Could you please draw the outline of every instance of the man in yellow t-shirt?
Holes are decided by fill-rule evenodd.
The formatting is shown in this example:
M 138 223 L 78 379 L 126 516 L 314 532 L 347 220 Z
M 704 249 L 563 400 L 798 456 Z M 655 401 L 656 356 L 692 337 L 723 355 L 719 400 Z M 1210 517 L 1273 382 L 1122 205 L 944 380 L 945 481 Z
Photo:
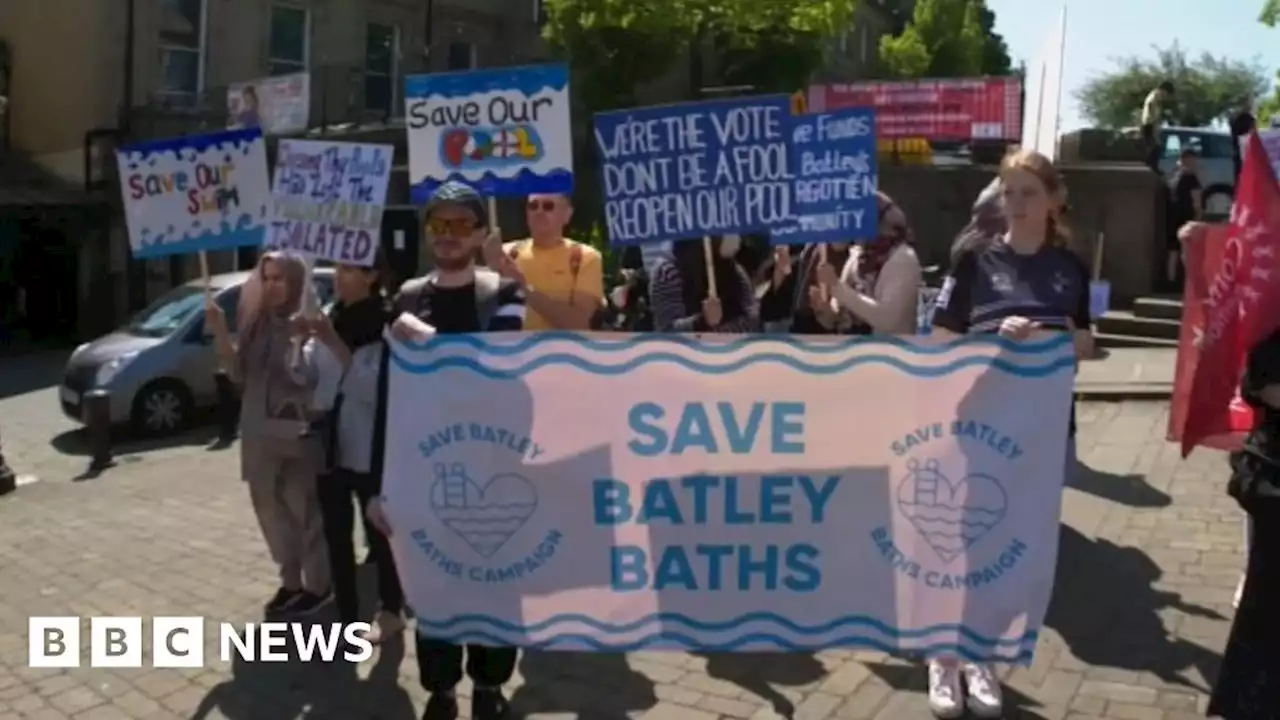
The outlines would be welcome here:
M 602 256 L 599 252 L 588 245 L 565 238 L 562 233 L 572 217 L 573 208 L 567 195 L 531 195 L 527 202 L 527 222 L 531 235 L 528 239 L 507 243 L 503 247 L 503 274 L 524 280 L 526 292 L 525 330 L 588 330 L 593 317 L 602 306 L 604 296 Z

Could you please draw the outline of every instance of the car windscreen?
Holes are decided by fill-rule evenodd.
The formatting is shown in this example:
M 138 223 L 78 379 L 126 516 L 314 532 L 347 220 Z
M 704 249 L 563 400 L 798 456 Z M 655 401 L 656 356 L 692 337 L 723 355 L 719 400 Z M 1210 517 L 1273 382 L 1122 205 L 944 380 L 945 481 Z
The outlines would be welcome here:
M 142 337 L 160 338 L 167 337 L 184 325 L 189 319 L 203 311 L 205 294 L 202 289 L 190 286 L 181 286 L 166 293 L 132 318 L 122 329 L 126 333 Z

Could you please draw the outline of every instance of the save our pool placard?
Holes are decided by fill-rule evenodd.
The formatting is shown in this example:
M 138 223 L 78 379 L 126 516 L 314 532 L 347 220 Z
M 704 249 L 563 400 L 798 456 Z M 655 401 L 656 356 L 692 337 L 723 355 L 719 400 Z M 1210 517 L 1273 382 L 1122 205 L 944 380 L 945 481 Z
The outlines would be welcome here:
M 295 251 L 309 257 L 368 267 L 373 265 L 380 238 L 381 223 L 394 152 L 393 146 L 321 141 L 281 140 L 278 149 L 273 188 L 274 214 L 267 247 Z
M 615 111 L 594 115 L 594 126 L 605 196 L 604 213 L 611 244 L 623 245 L 681 240 L 710 235 L 751 233 L 787 224 L 792 214 L 788 155 L 789 97 L 780 95 L 710 101 Z
M 271 216 L 271 196 L 264 139 L 259 129 L 247 129 L 149 142 L 117 149 L 117 161 L 131 249 L 135 258 L 144 259 L 176 254 L 219 250 L 263 244 Z
M 789 154 L 792 181 L 791 222 L 771 229 L 771 241 L 784 244 L 846 242 L 873 238 L 877 234 L 879 222 L 877 191 L 877 157 L 875 111 L 871 108 L 852 108 L 833 112 L 791 116 L 788 135 L 791 146 Z
M 892 652 L 953 653 L 975 660 L 1029 662 L 1052 591 L 1075 355 L 1065 333 L 1036 341 L 836 338 L 814 342 L 768 336 L 718 337 L 544 333 L 531 335 L 442 335 L 422 345 L 392 345 L 385 491 L 398 570 L 421 632 L 454 642 L 587 651 L 694 649 L 715 651 L 871 648 Z M 609 403 L 582 403 L 581 397 L 610 397 Z
M 571 192 L 573 185 L 572 138 L 568 68 L 564 64 L 410 76 L 406 80 L 406 119 L 409 150 L 409 175 L 414 202 L 424 202 L 439 185 L 450 180 L 466 182 L 488 197 Z

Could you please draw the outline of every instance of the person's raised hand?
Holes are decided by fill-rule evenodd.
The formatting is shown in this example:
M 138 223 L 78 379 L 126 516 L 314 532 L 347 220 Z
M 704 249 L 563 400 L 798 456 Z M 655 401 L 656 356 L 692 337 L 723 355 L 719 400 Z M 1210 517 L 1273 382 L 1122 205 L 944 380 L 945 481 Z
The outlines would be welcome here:
M 716 327 L 723 321 L 723 309 L 720 300 L 715 297 L 709 297 L 703 300 L 701 312 L 703 318 L 706 324 L 710 327 Z
M 789 246 L 783 245 L 779 245 L 774 248 L 773 256 L 774 264 L 772 278 L 772 283 L 775 288 L 779 287 L 791 273 L 791 259 Z

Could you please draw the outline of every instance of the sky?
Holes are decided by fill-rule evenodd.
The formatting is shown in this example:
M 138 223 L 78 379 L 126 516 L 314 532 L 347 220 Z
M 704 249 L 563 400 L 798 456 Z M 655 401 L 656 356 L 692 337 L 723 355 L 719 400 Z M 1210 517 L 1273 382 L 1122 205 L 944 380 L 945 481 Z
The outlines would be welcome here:
M 1129 56 L 1154 57 L 1153 46 L 1168 46 L 1175 40 L 1193 57 L 1205 52 L 1244 61 L 1256 59 L 1272 77 L 1280 65 L 1280 27 L 1272 30 L 1256 22 L 1263 0 L 1080 0 L 1068 0 L 1066 46 L 1060 131 L 1066 132 L 1089 125 L 1081 116 L 1074 94 L 1086 81 L 1115 67 L 1112 58 Z M 1032 62 L 1046 42 L 1061 13 L 1062 2 L 1051 0 L 987 0 L 987 5 L 996 15 L 996 31 L 1004 36 L 1016 65 L 1020 61 Z

